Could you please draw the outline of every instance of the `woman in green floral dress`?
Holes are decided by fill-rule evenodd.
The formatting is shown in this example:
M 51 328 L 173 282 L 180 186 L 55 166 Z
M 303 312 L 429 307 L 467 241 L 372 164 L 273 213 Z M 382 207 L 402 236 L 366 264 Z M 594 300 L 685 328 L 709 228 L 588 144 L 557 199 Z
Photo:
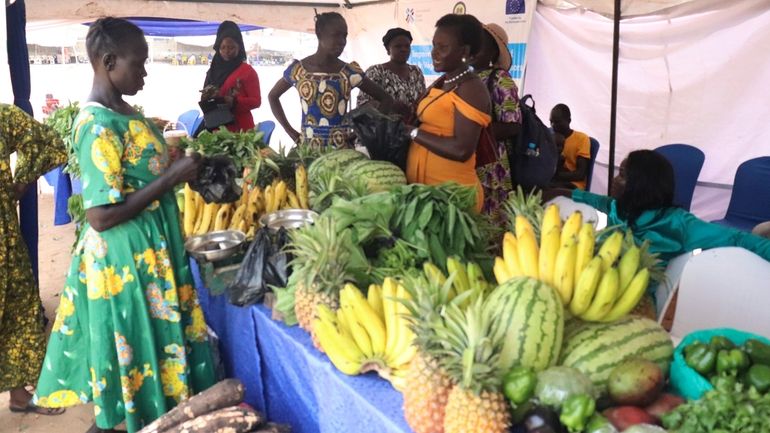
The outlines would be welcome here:
M 90 431 L 109 431 L 125 420 L 129 432 L 137 431 L 183 400 L 213 384 L 214 375 L 204 318 L 196 296 L 180 229 L 179 214 L 172 190 L 175 185 L 194 178 L 199 167 L 199 157 L 184 156 L 171 164 L 163 137 L 152 123 L 123 100 L 122 95 L 134 95 L 143 87 L 148 49 L 141 30 L 123 19 L 103 18 L 94 23 L 88 33 L 86 44 L 95 75 L 92 91 L 74 123 L 73 136 L 81 172 L 87 221 L 78 240 L 49 343 L 34 402 L 41 407 L 63 407 L 94 401 L 96 424 Z
M 38 286 L 34 278 L 26 245 L 21 237 L 17 211 L 17 202 L 27 188 L 35 182 L 39 176 L 66 161 L 66 151 L 61 138 L 51 129 L 37 122 L 19 108 L 0 103 L 0 392 L 10 391 L 10 410 L 16 412 L 34 412 L 51 415 L 59 414 L 63 411 L 39 408 L 29 403 L 31 396 L 24 387 L 36 383 L 45 352 L 45 337 Z M 10 170 L 10 155 L 16 151 L 17 157 L 15 174 Z

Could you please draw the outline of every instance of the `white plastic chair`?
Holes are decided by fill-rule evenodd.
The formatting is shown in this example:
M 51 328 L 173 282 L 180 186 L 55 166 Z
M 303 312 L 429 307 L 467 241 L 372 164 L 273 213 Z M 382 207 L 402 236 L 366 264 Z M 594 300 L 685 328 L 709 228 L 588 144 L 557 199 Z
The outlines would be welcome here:
M 770 336 L 770 262 L 745 249 L 736 247 L 724 247 L 704 251 L 689 260 L 684 267 L 679 284 L 677 305 L 671 332 L 672 338 L 677 342 L 692 331 L 711 328 L 729 327 L 765 336 Z
M 574 211 L 581 211 L 583 218 L 583 222 L 591 222 L 598 230 L 606 226 L 606 215 L 605 215 L 589 205 L 577 202 L 568 197 L 561 196 L 557 196 L 546 203 L 546 206 L 550 204 L 558 204 L 562 220 L 566 220 Z M 604 221 L 602 225 L 601 223 L 600 213 L 604 217 Z

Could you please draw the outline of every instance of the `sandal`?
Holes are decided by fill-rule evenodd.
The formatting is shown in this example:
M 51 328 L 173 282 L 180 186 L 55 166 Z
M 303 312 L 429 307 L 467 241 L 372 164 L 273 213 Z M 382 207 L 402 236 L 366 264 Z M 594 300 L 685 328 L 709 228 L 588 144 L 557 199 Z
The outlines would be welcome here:
M 19 407 L 9 406 L 9 411 L 16 413 L 32 413 L 40 415 L 54 416 L 63 414 L 67 410 L 63 408 L 48 408 L 40 407 L 30 402 L 24 407 Z

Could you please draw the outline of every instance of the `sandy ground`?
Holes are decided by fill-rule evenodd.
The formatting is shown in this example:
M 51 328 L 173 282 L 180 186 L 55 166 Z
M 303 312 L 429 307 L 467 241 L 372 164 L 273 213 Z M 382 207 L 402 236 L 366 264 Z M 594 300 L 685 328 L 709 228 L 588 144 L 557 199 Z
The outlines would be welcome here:
M 70 248 L 74 239 L 74 226 L 70 224 L 63 226 L 53 226 L 54 203 L 52 194 L 39 194 L 39 248 L 40 292 L 46 314 L 52 324 L 59 301 L 59 295 L 64 285 L 66 272 L 70 262 Z M 0 433 L 52 433 L 57 432 L 78 433 L 84 432 L 93 424 L 93 410 L 91 405 L 84 405 L 68 409 L 64 414 L 57 416 L 46 416 L 11 413 L 8 408 L 9 393 L 1 393 L 0 398 Z

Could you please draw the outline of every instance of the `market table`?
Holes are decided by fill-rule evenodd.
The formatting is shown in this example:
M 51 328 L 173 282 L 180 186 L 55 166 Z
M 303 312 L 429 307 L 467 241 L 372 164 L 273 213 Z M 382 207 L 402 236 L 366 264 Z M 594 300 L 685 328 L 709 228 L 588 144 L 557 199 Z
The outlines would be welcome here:
M 230 304 L 225 295 L 212 295 L 202 283 L 194 261 L 192 266 L 200 300 L 207 322 L 220 338 L 220 350 L 227 376 L 240 379 L 246 387 L 245 401 L 266 415 L 270 421 L 291 424 L 294 433 L 312 433 L 411 432 L 403 416 L 401 395 L 386 381 L 371 373 L 353 378 L 338 372 L 326 357 L 313 347 L 310 336 L 298 326 L 288 327 L 271 319 L 271 311 L 263 306 L 237 307 Z

